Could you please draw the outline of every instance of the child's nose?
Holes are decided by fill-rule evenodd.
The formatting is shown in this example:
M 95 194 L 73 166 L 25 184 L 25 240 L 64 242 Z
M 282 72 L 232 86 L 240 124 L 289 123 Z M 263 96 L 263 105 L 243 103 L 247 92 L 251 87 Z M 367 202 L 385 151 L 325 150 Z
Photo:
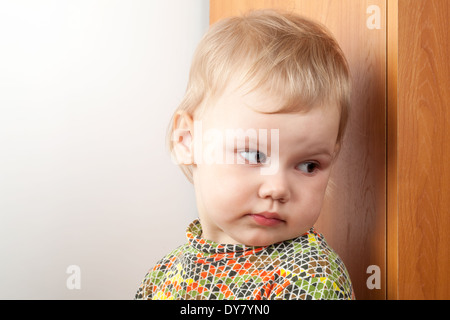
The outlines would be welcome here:
M 283 202 L 287 202 L 290 197 L 290 193 L 288 183 L 286 178 L 280 171 L 278 174 L 264 177 L 264 181 L 260 186 L 258 194 L 260 198 L 271 198 L 278 201 Z

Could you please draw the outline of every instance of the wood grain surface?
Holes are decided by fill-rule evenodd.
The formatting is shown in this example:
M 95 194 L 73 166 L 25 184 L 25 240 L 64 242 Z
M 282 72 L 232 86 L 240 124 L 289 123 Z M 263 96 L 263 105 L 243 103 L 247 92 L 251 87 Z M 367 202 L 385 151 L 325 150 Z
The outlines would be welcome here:
M 386 271 L 387 299 L 393 300 L 398 299 L 398 151 L 397 143 L 398 121 L 398 20 L 398 0 L 389 0 L 387 3 L 388 7 L 387 18 L 387 156 L 386 160 L 387 182 L 387 193 L 386 240 L 387 244 Z
M 450 55 L 449 22 L 450 0 L 399 0 L 398 5 L 398 112 L 398 278 L 398 299 L 450 299 L 450 196 L 450 129 L 449 116 L 450 94 L 450 76 L 449 63 Z

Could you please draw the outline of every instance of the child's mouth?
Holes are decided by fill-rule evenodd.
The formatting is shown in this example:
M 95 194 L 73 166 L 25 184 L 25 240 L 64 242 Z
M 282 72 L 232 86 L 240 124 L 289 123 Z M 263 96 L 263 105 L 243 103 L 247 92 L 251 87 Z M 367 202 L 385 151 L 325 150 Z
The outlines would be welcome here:
M 284 221 L 280 219 L 279 215 L 277 213 L 265 212 L 261 212 L 263 213 L 251 214 L 250 215 L 256 223 L 265 226 L 275 226 L 284 222 Z

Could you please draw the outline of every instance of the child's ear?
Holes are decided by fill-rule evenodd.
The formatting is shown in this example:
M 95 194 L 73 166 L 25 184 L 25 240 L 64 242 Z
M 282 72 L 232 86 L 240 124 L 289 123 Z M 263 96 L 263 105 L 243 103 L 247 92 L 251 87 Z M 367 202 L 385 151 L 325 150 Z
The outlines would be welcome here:
M 185 111 L 179 111 L 175 113 L 173 121 L 173 132 L 172 136 L 173 150 L 176 162 L 179 164 L 190 165 L 194 163 L 193 142 L 193 132 L 194 128 L 193 123 L 193 118 L 190 114 Z

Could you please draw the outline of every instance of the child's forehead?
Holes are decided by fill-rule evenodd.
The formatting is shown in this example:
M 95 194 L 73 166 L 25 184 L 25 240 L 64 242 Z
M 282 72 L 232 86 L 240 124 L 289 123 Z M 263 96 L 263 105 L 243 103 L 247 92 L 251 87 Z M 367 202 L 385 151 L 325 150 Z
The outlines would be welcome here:
M 257 124 L 260 123 L 270 127 L 271 122 L 277 123 L 277 119 L 282 117 L 283 121 L 294 122 L 301 117 L 307 115 L 311 115 L 311 121 L 320 121 L 321 117 L 339 117 L 339 109 L 337 103 L 323 103 L 306 106 L 299 103 L 296 105 L 287 105 L 289 99 L 284 98 L 283 95 L 274 92 L 267 88 L 259 88 L 252 90 L 248 90 L 247 88 L 230 85 L 223 91 L 221 95 L 214 97 L 205 104 L 204 114 L 209 115 L 209 117 L 205 117 L 204 120 L 214 120 L 217 122 L 233 122 L 237 125 L 248 122 Z
M 253 137 L 253 141 L 269 140 L 273 131 L 277 130 L 280 141 L 286 147 L 300 144 L 312 146 L 316 144 L 333 144 L 336 140 L 339 124 L 339 115 L 338 108 L 327 108 L 318 106 L 307 111 L 292 112 L 288 113 L 278 112 L 272 113 L 262 112 L 252 104 L 245 100 L 228 97 L 218 102 L 203 118 L 199 119 L 202 123 L 203 130 L 217 130 L 222 132 L 222 134 L 229 132 L 236 133 L 236 139 L 241 140 L 248 140 L 249 137 Z M 276 108 L 265 100 L 267 103 L 262 107 L 271 108 Z M 264 135 L 266 138 L 262 139 Z
M 281 94 L 272 91 L 268 88 L 261 88 L 251 89 L 245 86 L 240 86 L 233 82 L 224 88 L 220 94 L 211 95 L 208 101 L 205 105 L 205 112 L 209 111 L 224 114 L 222 115 L 231 114 L 240 115 L 249 110 L 265 115 L 277 113 L 284 113 L 284 107 L 288 100 Z M 301 113 L 305 111 L 301 106 L 298 106 L 296 113 Z

